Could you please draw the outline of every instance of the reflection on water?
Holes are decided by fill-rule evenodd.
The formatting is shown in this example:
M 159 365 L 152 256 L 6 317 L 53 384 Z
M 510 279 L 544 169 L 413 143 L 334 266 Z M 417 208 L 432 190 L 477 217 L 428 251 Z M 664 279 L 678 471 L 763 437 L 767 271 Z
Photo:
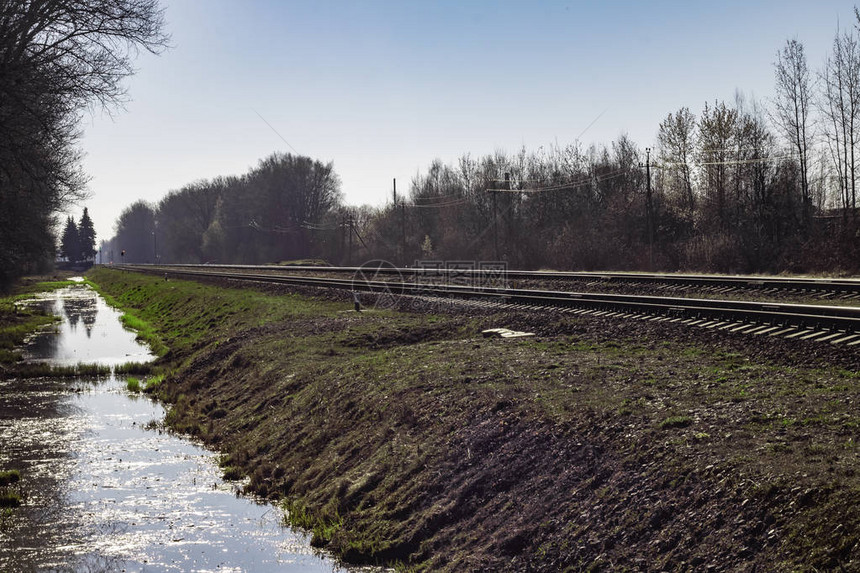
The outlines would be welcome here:
M 25 360 L 36 362 L 49 362 L 60 365 L 71 365 L 81 362 L 114 365 L 132 361 L 143 362 L 153 359 L 147 348 L 136 343 L 134 333 L 123 328 L 118 318 L 119 314 L 111 308 L 90 288 L 83 284 L 44 295 L 26 303 L 62 317 L 62 322 L 28 340 L 24 350 Z M 78 328 L 82 323 L 84 336 Z
M 163 407 L 145 397 L 129 396 L 122 380 L 102 382 L 43 380 L 0 381 L 0 469 L 19 469 L 25 504 L 0 520 L 0 571 L 337 571 L 336 564 L 315 554 L 304 538 L 282 527 L 280 510 L 237 496 L 230 484 L 224 484 L 212 453 L 176 436 L 147 428 L 150 421 L 163 419 Z M 65 317 L 56 335 L 33 338 L 26 351 L 35 360 L 49 360 L 64 364 L 81 361 L 113 364 L 129 360 L 141 361 L 149 355 L 144 349 L 128 347 L 133 335 L 117 327 L 118 315 L 89 290 L 78 286 L 39 302 Z
M 90 338 L 93 328 L 96 323 L 96 319 L 98 312 L 98 297 L 82 296 L 68 297 L 62 298 L 62 305 L 64 314 L 69 323 L 70 329 L 75 332 L 79 321 L 83 324 L 87 337 Z

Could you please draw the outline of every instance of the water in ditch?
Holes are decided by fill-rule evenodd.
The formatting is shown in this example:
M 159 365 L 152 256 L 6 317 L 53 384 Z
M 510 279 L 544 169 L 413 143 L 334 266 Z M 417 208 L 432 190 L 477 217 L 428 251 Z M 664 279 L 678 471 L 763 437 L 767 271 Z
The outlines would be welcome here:
M 125 381 L 112 378 L 98 382 L 76 379 L 0 380 L 0 470 L 19 470 L 22 480 L 14 487 L 24 496 L 21 507 L 0 511 L 0 571 L 254 571 L 344 571 L 334 561 L 311 549 L 305 536 L 283 526 L 279 508 L 236 495 L 236 486 L 221 479 L 215 454 L 190 441 L 158 429 L 155 423 L 165 416 L 161 405 L 144 396 L 130 394 Z M 26 359 L 66 365 L 81 362 L 111 365 L 154 358 L 119 323 L 118 314 L 93 291 L 81 284 L 49 294 L 34 302 L 63 317 L 58 327 L 31 339 L 26 345 Z

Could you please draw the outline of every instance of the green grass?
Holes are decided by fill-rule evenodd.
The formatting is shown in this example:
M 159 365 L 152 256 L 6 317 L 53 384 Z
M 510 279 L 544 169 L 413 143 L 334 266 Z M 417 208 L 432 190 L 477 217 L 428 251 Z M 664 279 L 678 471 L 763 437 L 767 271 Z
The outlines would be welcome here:
M 141 387 L 139 379 L 132 377 L 127 378 L 127 389 L 131 392 L 138 393 L 141 391 Z
M 0 508 L 12 508 L 19 507 L 22 502 L 22 496 L 19 492 L 12 490 L 0 490 Z
M 232 481 L 235 480 L 239 480 L 243 478 L 244 474 L 240 468 L 233 466 L 228 466 L 222 469 L 223 479 Z
M 130 376 L 127 378 L 126 383 L 127 389 L 131 392 L 138 393 L 142 392 L 151 394 L 156 392 L 166 377 L 164 374 L 159 374 L 145 379 L 140 379 L 136 377 Z
M 121 297 L 117 299 L 112 296 L 91 278 L 101 276 L 106 272 L 109 273 L 118 271 L 107 271 L 103 269 L 97 269 L 92 271 L 85 281 L 89 286 L 99 293 L 108 305 L 124 311 L 120 318 L 121 323 L 128 329 L 135 331 L 138 340 L 146 343 L 154 354 L 162 356 L 168 352 L 168 348 L 165 344 L 162 337 L 157 333 L 155 328 L 144 318 L 138 315 L 139 311 L 129 306 L 128 302 Z
M 148 362 L 128 362 L 118 365 L 116 365 L 113 370 L 114 374 L 118 376 L 131 374 L 140 375 L 144 375 L 148 374 L 152 371 L 153 367 L 152 363 Z
M 44 377 L 57 378 L 102 378 L 110 376 L 112 368 L 109 366 L 92 363 L 80 363 L 73 365 L 53 365 L 45 363 L 20 364 L 13 370 L 13 376 L 21 378 L 40 378 Z
M 666 418 L 660 422 L 659 426 L 661 429 L 682 428 L 686 427 L 692 424 L 692 418 L 688 416 L 672 416 Z
M 342 528 L 343 518 L 335 511 L 329 514 L 322 515 L 309 511 L 302 501 L 288 499 L 283 501 L 281 505 L 285 513 L 285 520 L 288 525 L 311 532 L 310 544 L 314 547 L 322 547 L 328 544 L 336 532 Z
M 21 505 L 23 499 L 22 495 L 14 485 L 20 482 L 21 476 L 19 470 L 6 470 L 0 472 L 0 507 L 4 512 Z
M 21 353 L 16 351 L 3 348 L 0 348 L 0 365 L 9 364 L 13 364 L 19 361 L 22 357 Z
M 109 304 L 125 313 L 121 319 L 124 325 L 136 331 L 140 339 L 146 342 L 156 355 L 163 356 L 171 349 L 180 352 L 189 348 L 202 338 L 221 340 L 229 338 L 232 333 L 253 327 L 262 327 L 289 317 L 331 315 L 349 308 L 347 304 L 313 300 L 293 295 L 275 297 L 251 290 L 237 289 L 215 289 L 210 286 L 190 281 L 171 280 L 168 284 L 158 277 L 120 272 L 112 269 L 96 268 L 88 272 L 88 282 Z
M 8 470 L 4 471 L 0 471 L 0 486 L 7 486 L 14 483 L 20 481 L 20 472 L 17 470 Z
M 167 346 L 163 343 L 161 338 L 151 324 L 139 317 L 130 310 L 121 316 L 120 320 L 125 328 L 135 331 L 138 340 L 145 342 L 153 353 L 159 356 L 163 356 L 168 350 Z
M 160 374 L 146 379 L 145 384 L 143 388 L 143 392 L 148 393 L 153 393 L 157 392 L 160 386 L 165 378 L 165 374 Z
M 70 286 L 82 284 L 79 282 L 68 280 L 60 281 L 47 281 L 18 285 L 13 293 L 9 298 L 13 301 L 19 301 L 28 299 L 39 293 L 49 292 Z

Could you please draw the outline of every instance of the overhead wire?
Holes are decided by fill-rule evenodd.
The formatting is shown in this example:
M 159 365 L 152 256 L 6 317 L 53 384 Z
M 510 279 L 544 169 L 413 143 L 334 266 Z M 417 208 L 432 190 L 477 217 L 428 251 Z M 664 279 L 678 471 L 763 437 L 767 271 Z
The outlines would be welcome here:
M 709 148 L 697 150 L 698 153 L 733 153 L 745 151 L 758 151 L 762 148 L 758 147 L 732 147 L 730 148 L 719 149 L 715 148 Z
M 403 206 L 409 208 L 421 208 L 425 209 L 434 208 L 440 208 L 465 204 L 467 202 L 465 198 L 459 198 L 461 199 L 451 200 L 447 201 L 438 203 L 414 204 L 402 203 Z
M 252 219 L 247 225 L 247 226 L 259 232 L 276 233 L 280 233 L 287 234 L 296 232 L 300 227 L 295 225 L 291 227 L 285 227 L 275 226 L 268 228 L 262 226 Z
M 545 187 L 518 189 L 494 188 L 489 188 L 484 191 L 491 192 L 524 193 L 538 193 L 550 191 L 569 190 L 607 181 L 623 176 L 629 170 L 626 168 L 621 168 L 607 173 L 597 174 L 579 179 L 580 180 L 557 184 Z
M 314 230 L 334 230 L 346 225 L 339 223 L 335 223 L 323 224 L 315 223 L 308 221 L 303 221 L 301 225 L 302 228 Z
M 458 199 L 462 196 L 455 193 L 450 193 L 452 194 L 440 195 L 422 196 L 412 197 L 412 200 L 416 202 L 419 201 L 436 201 L 441 200 Z
M 746 159 L 742 159 L 719 161 L 708 161 L 704 162 L 698 161 L 693 161 L 686 164 L 682 162 L 664 163 L 654 163 L 650 166 L 657 168 L 689 166 L 702 166 L 725 165 L 739 165 L 761 163 L 775 161 L 779 161 L 793 157 L 795 155 L 790 153 L 778 156 L 764 157 Z

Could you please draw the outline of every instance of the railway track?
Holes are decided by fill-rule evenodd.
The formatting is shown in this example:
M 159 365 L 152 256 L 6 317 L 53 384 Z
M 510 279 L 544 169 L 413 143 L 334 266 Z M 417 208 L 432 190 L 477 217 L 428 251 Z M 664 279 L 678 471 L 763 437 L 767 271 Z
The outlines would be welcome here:
M 120 269 L 178 277 L 227 279 L 372 293 L 379 297 L 416 297 L 432 304 L 456 300 L 458 304 L 525 310 L 537 308 L 553 308 L 565 313 L 670 322 L 753 335 L 761 335 L 822 342 L 850 346 L 860 345 L 860 306 L 813 305 L 615 294 L 450 284 L 421 280 L 423 274 L 412 269 L 407 272 L 412 281 L 392 278 L 399 269 L 337 268 L 338 273 L 353 272 L 352 278 L 337 278 L 290 274 L 296 267 L 226 265 L 120 265 Z M 860 284 L 852 281 L 834 281 L 846 289 L 860 288 Z M 330 267 L 300 267 L 301 271 L 333 272 Z M 792 288 L 811 288 L 824 282 L 816 279 L 797 279 L 801 281 L 813 281 L 809 286 Z M 379 280 L 380 275 L 388 280 Z
M 702 275 L 586 272 L 533 271 L 462 268 L 452 267 L 444 268 L 424 267 L 398 268 L 390 264 L 356 267 L 291 266 L 257 265 L 169 265 L 170 268 L 193 268 L 219 269 L 242 272 L 319 274 L 349 276 L 369 273 L 378 278 L 417 282 L 427 279 L 466 280 L 477 282 L 498 281 L 499 277 L 510 283 L 548 285 L 560 289 L 569 284 L 581 284 L 590 288 L 597 287 L 616 288 L 621 286 L 643 289 L 653 289 L 682 294 L 691 292 L 719 295 L 754 292 L 765 296 L 782 293 L 838 302 L 852 303 L 860 300 L 860 279 L 808 278 L 786 277 Z

